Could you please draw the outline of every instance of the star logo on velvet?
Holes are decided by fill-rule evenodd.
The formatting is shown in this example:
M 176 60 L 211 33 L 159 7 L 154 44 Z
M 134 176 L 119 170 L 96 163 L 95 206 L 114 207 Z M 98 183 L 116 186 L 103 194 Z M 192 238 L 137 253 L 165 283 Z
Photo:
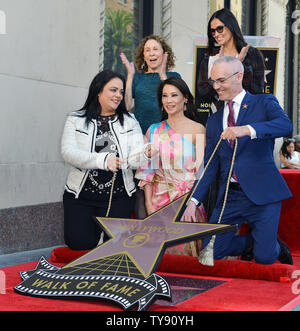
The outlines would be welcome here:
M 154 273 L 159 264 L 164 252 L 167 247 L 210 236 L 215 234 L 229 231 L 233 231 L 235 227 L 226 225 L 203 223 L 198 223 L 178 222 L 177 219 L 186 201 L 188 194 L 186 194 L 170 203 L 144 219 L 124 219 L 97 217 L 96 218 L 102 228 L 108 235 L 110 239 L 76 260 L 66 265 L 64 268 L 71 268 L 73 267 L 80 268 L 80 264 L 84 264 L 104 258 L 121 254 L 126 255 L 145 278 Z
M 248 105 L 246 104 L 245 103 L 242 107 L 243 109 L 247 109 Z
M 271 70 L 265 70 L 264 73 L 264 82 L 267 83 L 267 77 L 265 77 L 273 71 Z

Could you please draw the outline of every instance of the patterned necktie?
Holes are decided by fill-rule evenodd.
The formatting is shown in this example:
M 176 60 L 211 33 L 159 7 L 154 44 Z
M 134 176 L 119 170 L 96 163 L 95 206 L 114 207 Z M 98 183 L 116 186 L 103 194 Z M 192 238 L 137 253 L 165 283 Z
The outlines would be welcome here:
M 233 101 L 229 100 L 228 103 L 229 112 L 227 121 L 228 127 L 235 126 L 236 124 L 234 114 Z M 238 180 L 236 176 L 234 169 L 232 173 L 232 177 L 237 183 L 238 181 Z M 232 148 L 234 147 L 234 140 L 232 139 L 230 139 L 229 142 Z
M 233 101 L 229 100 L 231 101 L 228 101 L 228 105 L 229 111 L 227 122 L 228 127 L 231 127 L 236 125 L 234 116 Z M 232 139 L 230 139 L 229 142 L 232 148 L 233 148 L 234 144 L 234 140 Z

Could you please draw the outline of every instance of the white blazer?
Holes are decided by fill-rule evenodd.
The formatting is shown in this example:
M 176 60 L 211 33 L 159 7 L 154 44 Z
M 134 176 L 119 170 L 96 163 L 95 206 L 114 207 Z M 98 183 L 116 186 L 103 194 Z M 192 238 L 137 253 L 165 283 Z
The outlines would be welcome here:
M 86 117 L 79 117 L 85 111 L 77 111 L 70 114 L 67 119 L 64 127 L 61 144 L 61 150 L 62 156 L 66 163 L 71 165 L 65 188 L 68 192 L 73 193 L 77 199 L 91 169 L 100 169 L 109 171 L 107 167 L 107 161 L 108 157 L 111 153 L 105 152 L 95 153 L 95 146 L 97 131 L 97 121 L 92 119 L 87 128 L 86 123 Z M 124 123 L 122 127 L 117 117 L 113 121 L 109 122 L 111 132 L 115 138 L 120 158 L 125 161 L 121 168 L 126 191 L 129 197 L 136 191 L 132 169 L 135 169 L 146 164 L 150 160 L 145 153 L 145 149 L 148 144 L 144 145 L 144 138 L 139 124 L 132 113 L 128 116 L 124 114 Z

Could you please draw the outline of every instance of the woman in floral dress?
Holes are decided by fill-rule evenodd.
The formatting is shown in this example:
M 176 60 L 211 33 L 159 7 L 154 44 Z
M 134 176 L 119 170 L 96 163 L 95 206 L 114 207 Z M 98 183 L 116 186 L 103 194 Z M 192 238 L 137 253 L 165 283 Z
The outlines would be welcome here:
M 140 180 L 139 186 L 144 188 L 145 196 L 145 204 L 148 215 L 150 214 L 191 190 L 195 180 L 199 169 L 202 164 L 205 144 L 205 129 L 203 125 L 194 121 L 194 110 L 193 97 L 187 85 L 181 78 L 175 77 L 171 77 L 160 84 L 158 91 L 158 98 L 162 112 L 162 122 L 151 125 L 146 134 L 146 141 L 153 144 L 160 150 L 158 156 L 149 161 L 148 165 L 140 168 L 136 174 L 136 178 Z M 203 206 L 200 206 L 198 210 L 198 218 L 199 222 L 206 222 L 206 215 Z M 183 254 L 183 244 L 167 251 Z

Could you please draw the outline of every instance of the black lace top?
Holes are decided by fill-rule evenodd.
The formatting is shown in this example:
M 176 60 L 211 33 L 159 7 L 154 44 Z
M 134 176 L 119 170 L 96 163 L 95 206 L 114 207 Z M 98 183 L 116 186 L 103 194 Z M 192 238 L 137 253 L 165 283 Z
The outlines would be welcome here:
M 87 200 L 97 200 L 95 201 L 103 200 L 108 201 L 112 183 L 113 172 L 99 169 L 90 170 L 88 176 L 79 196 L 81 198 Z M 110 121 L 114 120 L 116 115 L 109 116 L 105 116 L 99 115 L 97 121 L 97 135 L 95 147 L 95 151 L 98 153 L 106 152 L 118 154 L 117 145 L 114 137 L 110 130 L 109 123 Z M 123 178 L 121 169 L 119 169 L 115 180 L 113 192 L 113 198 L 123 196 L 127 194 L 125 190 Z

